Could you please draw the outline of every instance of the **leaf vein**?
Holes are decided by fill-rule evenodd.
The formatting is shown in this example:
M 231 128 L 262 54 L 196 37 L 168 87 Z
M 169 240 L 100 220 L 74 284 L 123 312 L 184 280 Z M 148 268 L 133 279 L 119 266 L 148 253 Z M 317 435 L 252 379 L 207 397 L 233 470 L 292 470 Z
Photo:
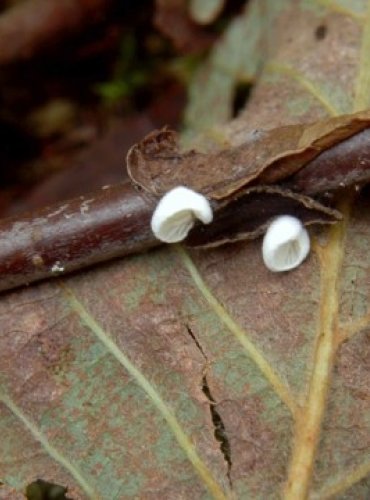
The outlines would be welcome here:
M 319 101 L 324 108 L 325 108 L 329 115 L 337 115 L 338 111 L 334 105 L 329 100 L 324 94 L 322 94 L 315 84 L 304 76 L 304 75 L 294 68 L 279 62 L 275 61 L 271 61 L 266 65 L 265 70 L 266 72 L 283 74 L 288 76 L 295 80 L 298 83 L 310 94 Z
M 337 341 L 338 347 L 342 343 L 350 339 L 358 333 L 365 328 L 370 326 L 370 313 L 369 313 L 354 321 L 346 323 L 340 326 L 337 337 Z
M 90 499 L 98 499 L 99 497 L 90 485 L 84 478 L 78 468 L 57 450 L 48 440 L 44 434 L 37 428 L 36 424 L 32 422 L 14 402 L 9 396 L 3 393 L 0 393 L 0 399 L 7 407 L 24 425 L 33 436 L 42 446 L 49 456 L 65 468 L 73 477 Z
M 321 303 L 316 350 L 313 362 L 313 369 L 310 380 L 307 400 L 300 417 L 297 421 L 290 465 L 288 471 L 288 477 L 285 487 L 285 500 L 293 500 L 307 498 L 309 486 L 313 470 L 313 466 L 323 418 L 325 411 L 333 363 L 336 350 L 336 334 L 338 326 L 339 294 L 340 272 L 343 262 L 346 233 L 349 217 L 350 201 L 348 200 L 339 207 L 343 214 L 343 221 L 335 225 L 330 229 L 328 242 L 322 250 L 320 262 L 321 266 Z
M 232 318 L 206 285 L 194 263 L 186 251 L 180 246 L 176 246 L 176 250 L 198 289 L 220 320 L 236 338 L 242 346 L 248 355 L 257 366 L 268 381 L 276 393 L 289 409 L 294 416 L 298 413 L 299 408 L 287 385 L 283 382 L 277 373 L 273 369 L 269 363 L 248 337 L 246 333 Z
M 313 492 L 312 497 L 313 500 L 325 500 L 331 498 L 335 495 L 340 494 L 347 490 L 352 486 L 367 477 L 370 473 L 370 462 L 365 462 L 347 473 L 343 474 L 335 480 L 331 480 L 329 484 L 321 489 L 317 492 Z
M 177 441 L 196 471 L 215 499 L 220 500 L 226 500 L 227 497 L 222 489 L 208 468 L 198 454 L 193 443 L 183 430 L 175 416 L 162 398 L 157 390 L 116 344 L 111 337 L 97 322 L 78 299 L 72 290 L 65 285 L 61 284 L 70 306 L 89 329 L 105 346 L 108 350 L 115 358 L 127 371 L 144 391 L 162 415 L 171 430 Z
M 336 3 L 331 0 L 316 0 L 316 3 L 320 5 L 329 9 L 330 11 L 338 13 L 349 16 L 356 20 L 356 21 L 363 22 L 365 18 L 366 17 L 362 14 L 351 9 L 345 7 Z

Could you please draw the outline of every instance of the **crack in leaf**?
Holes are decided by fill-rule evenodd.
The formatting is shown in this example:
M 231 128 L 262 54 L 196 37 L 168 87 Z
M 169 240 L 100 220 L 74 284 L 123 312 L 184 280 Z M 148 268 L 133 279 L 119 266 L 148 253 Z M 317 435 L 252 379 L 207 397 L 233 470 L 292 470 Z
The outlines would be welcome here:
M 221 416 L 218 411 L 216 406 L 217 404 L 211 393 L 210 389 L 206 375 L 204 375 L 202 381 L 202 390 L 209 402 L 210 411 L 214 428 L 214 435 L 216 439 L 220 445 L 220 449 L 223 455 L 224 459 L 227 464 L 227 476 L 229 481 L 230 487 L 232 487 L 231 472 L 232 465 L 231 454 L 231 450 L 230 443 L 227 436 L 225 426 Z
M 194 263 L 189 255 L 180 245 L 176 245 L 175 249 L 189 273 L 194 283 L 200 292 L 221 321 L 237 339 L 244 349 L 247 354 L 257 366 L 268 381 L 276 393 L 289 409 L 294 416 L 299 412 L 299 408 L 288 386 L 282 381 L 277 373 L 273 369 L 269 362 L 267 361 L 242 329 L 232 318 L 206 285 Z
M 307 400 L 300 417 L 296 422 L 295 436 L 293 443 L 293 449 L 284 496 L 285 500 L 295 500 L 299 498 L 307 498 L 317 446 L 321 430 L 322 421 L 325 411 L 331 373 L 336 349 L 335 336 L 338 320 L 340 273 L 342 267 L 346 234 L 346 229 L 348 224 L 350 207 L 350 201 L 346 200 L 339 207 L 343 215 L 343 221 L 335 225 L 330 229 L 328 242 L 322 250 L 320 262 L 321 266 L 321 303 L 317 342 Z
M 108 350 L 127 371 L 144 391 L 157 409 L 161 413 L 181 448 L 193 466 L 196 472 L 214 498 L 218 500 L 226 500 L 227 496 L 197 452 L 194 445 L 191 440 L 184 431 L 175 416 L 160 395 L 155 386 L 151 384 L 141 371 L 135 366 L 113 340 L 109 334 L 102 328 L 77 298 L 73 291 L 61 282 L 60 285 L 64 292 L 69 305 L 73 309 L 80 319 L 89 329 L 105 346 Z
M 0 400 L 24 425 L 32 435 L 42 446 L 48 455 L 52 458 L 68 471 L 87 495 L 90 499 L 98 500 L 99 496 L 83 476 L 76 466 L 72 463 L 54 447 L 37 427 L 35 423 L 32 422 L 14 402 L 9 396 L 3 393 L 0 393 Z
M 198 349 L 201 353 L 206 362 L 206 365 L 208 362 L 208 358 L 203 349 L 200 343 L 196 337 L 192 330 L 188 324 L 185 325 L 188 333 L 196 345 Z
M 297 82 L 311 95 L 320 102 L 324 109 L 325 108 L 329 115 L 337 115 L 338 113 L 336 107 L 328 100 L 327 96 L 323 95 L 314 83 L 307 79 L 304 75 L 294 68 L 276 61 L 272 61 L 267 63 L 265 67 L 265 72 L 275 73 L 279 73 L 290 77 Z
M 226 432 L 225 426 L 221 416 L 217 410 L 216 406 L 217 404 L 211 392 L 208 382 L 206 373 L 208 364 L 208 358 L 198 340 L 189 325 L 185 325 L 190 336 L 193 340 L 204 358 L 206 363 L 205 370 L 202 379 L 202 391 L 205 395 L 209 403 L 210 412 L 214 428 L 214 434 L 215 438 L 219 443 L 221 452 L 227 465 L 227 475 L 230 487 L 232 488 L 231 473 L 232 462 L 231 459 L 231 447 Z

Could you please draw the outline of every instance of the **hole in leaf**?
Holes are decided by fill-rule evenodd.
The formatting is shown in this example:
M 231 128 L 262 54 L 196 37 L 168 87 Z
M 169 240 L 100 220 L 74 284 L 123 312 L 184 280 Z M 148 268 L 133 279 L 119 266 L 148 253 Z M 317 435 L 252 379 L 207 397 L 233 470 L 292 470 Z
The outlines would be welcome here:
M 63 486 L 40 479 L 37 480 L 29 484 L 26 489 L 26 498 L 29 500 L 74 500 L 71 498 L 66 496 L 67 488 Z
M 253 84 L 249 82 L 249 83 L 244 82 L 242 83 L 238 83 L 235 88 L 234 92 L 233 105 L 233 117 L 237 116 L 237 115 L 245 106 L 250 96 L 252 88 L 253 88 Z
M 322 40 L 326 37 L 327 33 L 328 30 L 326 25 L 320 25 L 316 28 L 315 33 L 315 38 L 318 40 Z

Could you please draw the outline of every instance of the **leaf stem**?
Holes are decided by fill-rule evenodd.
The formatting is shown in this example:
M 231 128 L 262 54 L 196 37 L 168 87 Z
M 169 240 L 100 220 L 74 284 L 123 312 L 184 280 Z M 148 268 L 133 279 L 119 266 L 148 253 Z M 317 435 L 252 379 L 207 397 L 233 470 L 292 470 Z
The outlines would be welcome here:
M 344 221 L 330 228 L 328 244 L 323 248 L 321 263 L 322 268 L 321 281 L 321 303 L 316 350 L 313 362 L 313 370 L 309 386 L 308 398 L 304 407 L 296 422 L 294 445 L 285 489 L 284 500 L 307 499 L 321 427 L 326 405 L 327 395 L 330 383 L 333 361 L 336 349 L 336 333 L 338 326 L 339 288 L 340 272 L 343 260 L 346 229 L 349 217 L 350 200 L 340 206 L 344 215 Z

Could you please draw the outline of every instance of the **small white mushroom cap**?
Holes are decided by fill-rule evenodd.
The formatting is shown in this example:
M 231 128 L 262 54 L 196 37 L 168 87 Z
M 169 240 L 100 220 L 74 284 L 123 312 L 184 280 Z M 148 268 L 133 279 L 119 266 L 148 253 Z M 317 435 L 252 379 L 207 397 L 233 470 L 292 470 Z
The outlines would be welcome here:
M 263 241 L 262 251 L 264 263 L 269 270 L 276 272 L 287 271 L 293 269 L 301 264 L 307 256 L 310 250 L 310 239 L 307 231 L 299 219 L 288 215 L 284 215 L 275 219 L 268 228 Z
M 173 243 L 181 241 L 185 238 L 197 219 L 205 224 L 209 224 L 213 218 L 212 209 L 209 202 L 206 197 L 188 188 L 182 186 L 178 186 L 165 194 L 158 204 L 153 214 L 151 221 L 151 228 L 157 239 L 167 243 Z

